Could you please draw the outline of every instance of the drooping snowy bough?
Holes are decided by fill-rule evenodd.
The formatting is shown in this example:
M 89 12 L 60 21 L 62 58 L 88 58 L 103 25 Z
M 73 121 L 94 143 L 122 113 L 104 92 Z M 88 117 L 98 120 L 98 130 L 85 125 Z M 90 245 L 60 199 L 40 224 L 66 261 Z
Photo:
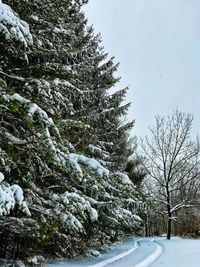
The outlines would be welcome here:
M 8 39 L 12 39 L 19 42 L 23 43 L 25 47 L 26 47 L 33 44 L 33 41 L 32 36 L 29 29 L 29 25 L 24 21 L 20 19 L 18 15 L 7 5 L 1 2 L 0 0 L 0 33 L 4 34 L 7 40 Z
M 31 216 L 31 214 L 25 201 L 24 202 L 24 198 L 23 191 L 19 185 L 12 185 L 10 186 L 3 183 L 4 179 L 4 177 L 3 173 L 0 172 L 0 216 L 2 216 L 9 215 L 11 211 L 17 208 L 22 211 L 22 212 L 28 216 Z
M 72 154 L 69 154 L 69 162 L 72 167 L 78 172 L 81 177 L 83 177 L 83 173 L 81 168 L 80 165 L 81 164 L 84 166 L 86 166 L 97 173 L 100 176 L 108 176 L 109 174 L 109 170 L 102 166 L 98 161 L 93 158 L 89 158 L 83 155 L 79 155 L 74 153 L 70 153 Z

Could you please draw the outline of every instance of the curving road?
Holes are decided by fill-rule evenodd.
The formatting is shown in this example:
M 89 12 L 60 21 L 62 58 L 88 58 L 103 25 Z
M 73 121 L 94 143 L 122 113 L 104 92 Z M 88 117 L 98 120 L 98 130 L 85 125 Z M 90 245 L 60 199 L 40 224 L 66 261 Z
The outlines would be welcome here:
M 52 267 L 59 267 L 57 266 L 64 267 L 93 267 L 147 267 L 151 264 L 161 255 L 163 251 L 163 247 L 157 242 L 153 239 L 139 239 L 129 238 L 122 244 L 112 247 L 108 253 L 101 256 L 97 258 L 92 258 L 88 259 L 78 260 L 63 262 L 48 264 L 45 266 Z
M 153 240 L 147 240 L 143 239 L 145 240 L 136 241 L 137 247 L 134 251 L 125 256 L 116 258 L 117 257 L 114 257 L 112 262 L 107 264 L 107 262 L 101 262 L 94 265 L 87 266 L 90 267 L 131 267 L 129 266 L 138 267 L 145 267 L 149 266 L 162 254 L 163 250 L 162 246 Z
M 75 260 L 48 264 L 45 266 L 52 267 L 118 267 L 175 267 L 200 267 L 199 252 L 200 254 L 200 239 L 182 239 L 176 237 L 169 241 L 164 238 L 147 239 L 147 238 L 138 239 L 134 238 L 130 238 L 121 243 L 112 246 L 108 252 L 96 258 L 88 258 L 80 260 Z

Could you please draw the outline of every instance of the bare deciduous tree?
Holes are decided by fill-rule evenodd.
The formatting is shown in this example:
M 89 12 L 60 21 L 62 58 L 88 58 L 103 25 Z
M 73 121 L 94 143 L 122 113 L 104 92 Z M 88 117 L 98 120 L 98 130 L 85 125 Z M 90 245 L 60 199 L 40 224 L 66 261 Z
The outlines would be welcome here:
M 152 198 L 159 203 L 161 207 L 164 207 L 164 212 L 167 218 L 167 238 L 170 239 L 171 233 L 171 223 L 174 218 L 174 214 L 177 214 L 178 210 L 188 207 L 192 204 L 193 197 L 197 191 L 199 186 L 200 164 L 199 156 L 200 152 L 200 147 L 198 137 L 196 141 L 192 141 L 190 137 L 193 118 L 191 114 L 184 113 L 177 111 L 175 111 L 172 116 L 168 116 L 167 118 L 158 116 L 156 118 L 156 123 L 154 127 L 150 129 L 151 133 L 151 137 L 146 137 L 142 142 L 142 147 L 145 154 L 145 167 L 149 175 L 147 178 L 147 188 Z

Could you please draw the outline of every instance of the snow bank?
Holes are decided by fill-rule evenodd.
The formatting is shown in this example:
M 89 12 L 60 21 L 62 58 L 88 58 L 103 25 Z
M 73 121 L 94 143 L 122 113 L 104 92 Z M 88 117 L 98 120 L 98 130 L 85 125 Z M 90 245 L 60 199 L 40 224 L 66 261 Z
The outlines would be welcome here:
M 164 253 L 150 266 L 155 267 L 161 267 L 159 266 L 166 267 L 199 267 L 200 265 L 199 256 L 200 240 L 198 239 L 182 239 L 178 237 L 173 237 L 170 241 L 166 239 L 160 240 L 158 241 L 163 245 L 164 249 Z
M 25 21 L 21 20 L 18 16 L 8 5 L 4 4 L 0 0 L 0 32 L 4 34 L 7 40 L 8 39 L 13 39 L 22 43 L 27 47 L 28 45 L 32 45 L 33 41 L 32 36 L 29 30 L 29 26 Z

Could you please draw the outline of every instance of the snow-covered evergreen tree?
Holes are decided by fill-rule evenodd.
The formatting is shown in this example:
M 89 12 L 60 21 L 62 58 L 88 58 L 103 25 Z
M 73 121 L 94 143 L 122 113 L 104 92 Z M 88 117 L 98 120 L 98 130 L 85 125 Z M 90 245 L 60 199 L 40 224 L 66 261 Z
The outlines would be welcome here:
M 137 199 L 135 195 L 135 186 L 123 171 L 128 157 L 133 151 L 129 145 L 128 131 L 132 127 L 133 123 L 122 124 L 123 118 L 130 104 L 123 104 L 127 88 L 110 95 L 108 90 L 119 80 L 114 75 L 118 65 L 114 63 L 113 58 L 109 59 L 100 44 L 100 37 L 94 35 L 92 28 L 87 26 L 87 21 L 80 8 L 88 1 L 75 1 L 71 0 L 59 2 L 51 0 L 47 1 L 41 0 L 32 1 L 18 0 L 0 2 L 0 163 L 0 184 L 0 217 L 0 236 L 5 245 L 0 248 L 0 257 L 27 257 L 36 253 L 41 253 L 45 255 L 70 257 L 83 253 L 89 247 L 113 240 L 120 235 L 136 232 L 142 222 L 136 214 Z M 4 223 L 8 227 L 3 231 Z

